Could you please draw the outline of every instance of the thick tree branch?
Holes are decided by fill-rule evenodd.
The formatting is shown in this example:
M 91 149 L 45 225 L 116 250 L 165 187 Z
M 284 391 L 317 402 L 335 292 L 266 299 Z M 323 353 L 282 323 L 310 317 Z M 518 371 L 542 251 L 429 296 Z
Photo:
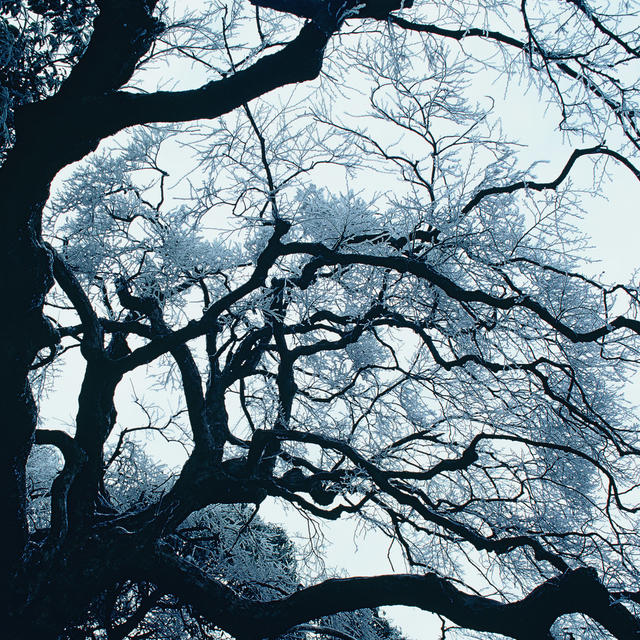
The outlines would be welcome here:
M 51 491 L 51 529 L 53 541 L 60 541 L 66 536 L 69 526 L 69 519 L 67 499 L 69 490 L 75 478 L 82 468 L 86 461 L 86 456 L 84 452 L 71 436 L 64 432 L 59 430 L 37 429 L 35 437 L 35 443 L 41 445 L 55 445 L 61 452 L 65 461 L 64 467 L 53 483 Z
M 94 28 L 89 45 L 61 88 L 59 95 L 70 96 L 95 96 L 118 89 L 130 79 L 140 58 L 147 52 L 155 39 L 162 32 L 163 25 L 152 15 L 158 0 L 101 0 L 97 3 L 100 11 L 94 22 Z
M 159 548 L 138 569 L 140 574 L 164 590 L 188 601 L 211 622 L 240 640 L 251 640 L 278 635 L 297 625 L 339 612 L 388 605 L 414 606 L 443 616 L 465 628 L 502 634 L 518 640 L 537 640 L 550 639 L 550 627 L 559 616 L 571 613 L 584 613 L 600 623 L 619 640 L 629 640 L 640 636 L 640 623 L 622 604 L 614 604 L 593 570 L 583 568 L 569 571 L 545 582 L 519 601 L 506 603 L 462 592 L 445 580 L 434 574 L 418 575 L 393 575 L 362 578 L 331 579 L 299 591 L 284 599 L 267 602 L 251 601 L 238 596 L 227 586 L 210 578 L 200 569 L 179 559 L 170 550 Z
M 182 343 L 174 346 L 170 351 L 180 370 L 182 384 L 195 446 L 215 455 L 220 458 L 226 433 L 215 433 L 208 422 L 205 407 L 205 399 L 203 393 L 201 376 L 189 347 Z M 159 302 L 153 297 L 141 297 L 132 295 L 126 283 L 122 279 L 117 285 L 117 292 L 120 302 L 124 308 L 137 312 L 148 318 L 151 325 L 151 337 L 160 337 L 171 333 L 164 319 Z
M 89 299 L 75 275 L 63 259 L 50 245 L 46 245 L 53 255 L 53 271 L 54 277 L 75 308 L 81 320 L 83 333 L 82 346 L 83 355 L 88 358 L 97 357 L 104 354 L 104 334 L 103 329 Z
M 198 89 L 172 92 L 159 91 L 151 94 L 139 94 L 120 92 L 91 101 L 90 107 L 101 117 L 92 119 L 93 125 L 101 128 L 97 133 L 101 138 L 113 134 L 126 127 L 151 122 L 177 122 L 216 118 L 275 89 L 286 85 L 315 79 L 319 75 L 322 63 L 324 48 L 332 34 L 325 32 L 314 23 L 307 23 L 301 30 L 298 36 L 279 51 L 263 57 L 249 67 L 221 80 L 213 81 Z
M 361 2 L 350 0 L 338 2 L 334 0 L 333 5 L 341 11 L 344 17 L 386 19 L 390 12 L 405 8 L 411 8 L 414 0 L 365 0 Z M 250 0 L 251 3 L 257 7 L 273 9 L 303 18 L 313 20 L 321 19 L 327 4 L 332 5 L 331 1 L 321 0 Z

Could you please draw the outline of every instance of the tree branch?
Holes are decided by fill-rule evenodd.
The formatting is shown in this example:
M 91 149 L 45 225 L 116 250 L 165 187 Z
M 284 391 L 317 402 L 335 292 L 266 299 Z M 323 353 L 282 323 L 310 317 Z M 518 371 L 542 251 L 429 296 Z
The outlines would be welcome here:
M 60 540 L 67 534 L 69 524 L 67 498 L 68 493 L 73 481 L 81 470 L 87 459 L 86 455 L 82 449 L 71 436 L 60 430 L 37 429 L 35 435 L 35 442 L 39 445 L 52 445 L 57 447 L 63 455 L 65 462 L 64 467 L 53 483 L 51 491 L 51 529 L 54 540 Z
M 53 271 L 54 277 L 75 308 L 82 323 L 83 336 L 82 341 L 82 353 L 88 358 L 104 355 L 104 332 L 101 324 L 93 308 L 89 299 L 75 275 L 63 259 L 48 243 L 47 247 L 51 252 L 53 259 Z
M 508 193 L 512 193 L 519 190 L 528 189 L 540 191 L 555 189 L 566 179 L 576 161 L 581 157 L 587 155 L 606 155 L 614 158 L 626 166 L 640 182 L 640 171 L 626 158 L 620 154 L 605 147 L 599 145 L 594 147 L 574 150 L 559 175 L 553 180 L 546 182 L 542 182 L 523 180 L 518 181 L 508 185 L 491 187 L 479 190 L 467 204 L 462 209 L 462 213 L 467 213 L 477 205 L 482 200 L 487 196 Z
M 414 606 L 443 616 L 464 628 L 502 634 L 518 640 L 537 640 L 550 639 L 550 627 L 557 618 L 568 613 L 582 613 L 594 619 L 620 640 L 640 637 L 640 622 L 622 605 L 612 603 L 608 592 L 592 569 L 581 568 L 568 571 L 543 583 L 521 600 L 511 603 L 503 603 L 485 597 L 464 593 L 436 574 L 416 575 L 391 575 L 327 580 L 319 584 L 300 590 L 286 598 L 265 602 L 253 601 L 238 596 L 227 586 L 209 577 L 197 567 L 182 560 L 167 548 L 158 547 L 138 570 L 147 579 L 188 602 L 215 625 L 241 640 L 256 640 L 281 634 L 297 625 L 339 612 L 388 605 Z

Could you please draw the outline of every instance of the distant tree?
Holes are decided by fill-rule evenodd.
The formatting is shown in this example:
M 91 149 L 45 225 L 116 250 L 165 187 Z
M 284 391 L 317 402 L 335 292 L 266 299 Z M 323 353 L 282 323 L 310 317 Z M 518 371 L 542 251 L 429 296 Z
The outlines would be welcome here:
M 398 634 L 373 610 L 382 605 L 411 605 L 442 616 L 443 632 L 537 640 L 561 635 L 567 616 L 577 616 L 591 638 L 640 636 L 638 540 L 640 430 L 625 397 L 625 383 L 637 371 L 640 327 L 637 283 L 608 285 L 591 276 L 582 260 L 586 241 L 579 229 L 581 211 L 622 171 L 639 181 L 639 10 L 627 2 L 433 2 L 269 0 L 163 4 L 150 0 L 0 2 L 0 133 L 4 147 L 0 181 L 4 249 L 0 261 L 3 436 L 5 613 L 2 630 L 7 639 L 102 637 L 232 636 L 241 640 L 286 636 L 394 637 Z M 408 573 L 338 578 L 299 572 L 288 537 L 253 515 L 268 498 L 295 506 L 314 525 L 348 516 L 384 533 L 405 556 Z M 546 168 L 523 164 L 519 142 L 500 133 L 500 111 L 484 93 L 492 81 L 532 87 L 572 148 Z M 71 351 L 85 365 L 74 424 L 54 429 L 40 410 L 48 396 L 72 405 L 64 381 Z M 184 463 L 165 477 L 153 461 L 162 439 L 180 444 Z M 581 166 L 593 180 L 587 197 L 570 183 Z M 41 471 L 27 478 L 27 460 L 33 451 Z

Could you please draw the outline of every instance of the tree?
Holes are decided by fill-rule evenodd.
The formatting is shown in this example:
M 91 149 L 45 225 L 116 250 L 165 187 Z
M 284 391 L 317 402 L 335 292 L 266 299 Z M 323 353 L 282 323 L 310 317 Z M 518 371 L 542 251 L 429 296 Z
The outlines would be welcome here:
M 281 528 L 267 524 L 246 505 L 211 505 L 191 515 L 170 535 L 165 538 L 166 548 L 178 558 L 201 568 L 208 576 L 224 582 L 242 595 L 263 601 L 301 589 L 302 579 L 294 546 Z M 109 640 L 121 640 L 126 637 L 164 640 L 190 638 L 222 638 L 226 636 L 210 625 L 187 605 L 150 584 L 127 582 L 115 585 L 96 600 L 77 625 L 65 630 L 63 638 L 105 637 Z M 133 441 L 123 442 L 121 447 L 111 451 L 104 483 L 112 489 L 110 496 L 119 506 L 128 509 L 146 508 L 160 497 L 172 478 L 166 469 L 157 465 Z M 372 609 L 338 614 L 323 621 L 323 625 L 299 625 L 282 637 L 286 640 L 302 640 L 310 637 L 308 633 L 321 632 L 346 640 L 356 637 L 366 640 L 403 640 L 398 631 Z M 43 447 L 35 450 L 29 461 L 28 472 L 29 514 L 31 528 L 35 531 L 47 531 L 51 515 L 48 497 L 54 479 L 62 466 L 55 452 Z
M 332 615 L 402 603 L 436 613 L 463 629 L 527 640 L 553 638 L 565 615 L 583 615 L 593 637 L 633 638 L 640 634 L 638 578 L 638 429 L 624 396 L 624 381 L 636 370 L 639 328 L 637 286 L 601 283 L 585 269 L 579 222 L 580 207 L 591 205 L 569 182 L 581 167 L 592 169 L 594 193 L 623 172 L 638 180 L 638 13 L 624 1 L 601 7 L 575 0 L 546 3 L 420 3 L 269 0 L 209 3 L 191 14 L 148 0 L 2 1 L 2 137 L 6 158 L 0 172 L 6 250 L 2 256 L 3 448 L 6 583 L 11 584 L 3 626 L 7 638 L 46 638 L 93 633 L 98 609 L 111 597 L 113 614 L 102 629 L 145 614 L 151 597 L 191 610 L 195 619 L 242 640 L 280 636 L 293 628 L 320 635 Z M 203 508 L 255 510 L 269 497 L 290 503 L 316 522 L 354 516 L 386 533 L 404 551 L 410 573 L 329 579 L 268 597 L 192 561 L 171 542 Z M 499 111 L 468 88 L 482 73 L 535 86 L 572 149 L 548 169 L 522 165 L 517 146 L 499 132 Z M 139 500 L 125 500 L 130 474 L 109 474 L 114 465 L 130 463 L 134 429 L 182 441 L 186 458 L 171 483 Z M 68 351 L 77 346 L 86 365 L 71 431 L 38 424 L 38 410 Z M 53 445 L 65 460 L 48 493 L 50 517 L 30 523 L 26 465 L 34 445 Z M 135 395 L 147 423 L 119 423 L 123 379 L 153 380 L 178 387 L 183 406 L 174 411 Z M 199 87 L 155 90 L 160 62 L 174 67 L 191 60 Z M 52 192 L 52 181 L 62 167 L 80 162 Z

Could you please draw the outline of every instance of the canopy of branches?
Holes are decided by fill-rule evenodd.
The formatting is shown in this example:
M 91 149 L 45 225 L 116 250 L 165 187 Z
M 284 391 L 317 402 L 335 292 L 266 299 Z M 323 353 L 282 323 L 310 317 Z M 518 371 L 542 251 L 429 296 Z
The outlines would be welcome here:
M 588 262 L 584 214 L 607 216 L 606 190 L 630 184 L 632 202 L 640 198 L 640 6 L 620 0 L 484 1 L 221 0 L 187 3 L 146 0 L 0 1 L 0 187 L 4 237 L 1 338 L 5 371 L 3 476 L 7 484 L 7 578 L 14 584 L 6 618 L 9 638 L 213 638 L 225 633 L 241 640 L 278 637 L 400 638 L 375 608 L 407 604 L 441 616 L 441 637 L 578 638 L 640 638 L 640 428 L 626 388 L 637 372 L 640 328 L 638 282 L 601 282 Z M 383 533 L 405 565 L 369 578 L 330 576 L 257 513 L 274 502 L 293 507 L 308 520 L 311 533 L 342 517 Z M 76 395 L 70 381 L 82 371 Z

